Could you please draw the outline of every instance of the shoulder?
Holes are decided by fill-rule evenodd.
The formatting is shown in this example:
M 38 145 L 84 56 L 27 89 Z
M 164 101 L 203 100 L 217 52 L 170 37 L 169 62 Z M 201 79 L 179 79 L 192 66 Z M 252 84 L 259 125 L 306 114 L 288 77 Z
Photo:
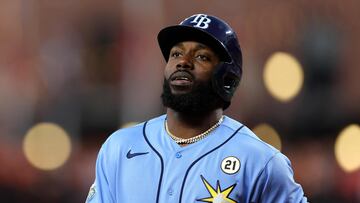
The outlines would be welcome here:
M 161 123 L 160 121 L 164 119 L 165 115 L 161 115 L 163 116 L 156 117 L 149 120 L 145 122 L 142 122 L 133 126 L 125 128 L 120 129 L 111 134 L 103 144 L 103 148 L 107 148 L 112 147 L 110 148 L 126 145 L 133 145 L 140 142 L 144 139 L 143 136 L 144 131 L 146 125 L 146 131 L 148 127 L 158 126 L 160 122 Z
M 255 177 L 255 179 L 260 179 L 264 182 L 270 180 L 278 187 L 287 188 L 295 187 L 297 191 L 299 189 L 298 184 L 295 183 L 293 177 L 293 173 L 290 160 L 282 152 L 261 140 L 257 136 L 253 131 L 246 126 L 228 117 L 227 118 L 224 123 L 225 127 L 235 132 L 235 130 L 240 128 L 229 142 L 228 141 L 229 146 L 225 148 L 238 155 L 242 164 L 248 170 L 245 170 L 252 174 L 249 176 Z
M 273 157 L 277 155 L 280 151 L 258 138 L 258 136 L 250 129 L 245 125 L 229 117 L 225 117 L 224 123 L 223 124 L 223 128 L 227 128 L 231 132 L 236 132 L 232 139 L 226 144 L 228 145 L 227 149 L 231 150 L 235 153 L 240 155 L 243 160 L 250 166 L 255 167 L 259 169 L 263 168 Z
M 236 133 L 230 143 L 240 146 L 249 150 L 254 153 L 258 153 L 264 155 L 272 156 L 279 152 L 278 150 L 260 139 L 254 132 L 245 125 L 229 117 L 225 116 L 224 122 L 223 124 L 223 128 L 227 128 L 231 131 L 236 132 Z

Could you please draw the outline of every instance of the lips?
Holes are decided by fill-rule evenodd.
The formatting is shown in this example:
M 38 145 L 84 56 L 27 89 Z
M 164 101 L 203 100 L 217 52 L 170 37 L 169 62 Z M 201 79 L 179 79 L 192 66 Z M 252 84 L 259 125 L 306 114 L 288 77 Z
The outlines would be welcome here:
M 188 86 L 192 84 L 194 80 L 194 79 L 193 75 L 188 72 L 184 71 L 178 71 L 174 73 L 170 76 L 170 84 L 176 86 Z

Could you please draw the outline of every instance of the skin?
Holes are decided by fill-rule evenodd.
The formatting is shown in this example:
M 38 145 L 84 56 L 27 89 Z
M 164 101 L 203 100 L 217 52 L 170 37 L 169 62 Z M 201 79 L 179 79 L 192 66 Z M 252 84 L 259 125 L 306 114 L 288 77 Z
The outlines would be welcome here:
M 211 80 L 212 74 L 216 66 L 219 62 L 219 58 L 213 50 L 206 45 L 192 41 L 185 41 L 177 44 L 170 50 L 170 56 L 165 68 L 164 73 L 166 79 L 170 79 L 170 87 L 173 94 L 182 94 L 189 93 L 194 85 L 195 84 L 200 81 L 207 81 Z M 221 108 L 215 109 L 202 116 L 190 115 L 185 115 L 184 113 L 178 112 L 170 108 L 167 108 L 167 119 L 169 131 L 176 136 L 182 138 L 190 138 L 202 133 L 218 122 L 223 114 L 223 109 Z M 175 78 L 170 76 L 177 71 L 184 71 L 190 74 L 190 80 L 181 78 Z

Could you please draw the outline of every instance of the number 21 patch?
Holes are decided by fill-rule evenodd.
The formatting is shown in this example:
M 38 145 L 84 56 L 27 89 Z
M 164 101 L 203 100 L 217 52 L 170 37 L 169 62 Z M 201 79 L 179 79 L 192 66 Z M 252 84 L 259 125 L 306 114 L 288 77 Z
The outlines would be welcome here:
M 224 158 L 221 164 L 221 168 L 223 172 L 230 175 L 234 174 L 238 172 L 240 168 L 240 161 L 237 157 L 231 156 Z

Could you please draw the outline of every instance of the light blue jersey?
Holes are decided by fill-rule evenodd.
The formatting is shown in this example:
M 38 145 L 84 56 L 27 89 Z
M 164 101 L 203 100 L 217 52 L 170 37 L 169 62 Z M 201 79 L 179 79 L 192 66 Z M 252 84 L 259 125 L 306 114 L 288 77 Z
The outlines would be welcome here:
M 91 188 L 87 199 L 88 203 L 195 203 L 203 202 L 226 203 L 302 203 L 307 201 L 301 186 L 294 181 L 290 162 L 284 155 L 274 148 L 260 140 L 250 129 L 238 122 L 226 116 L 220 126 L 204 139 L 192 144 L 182 147 L 175 143 L 167 133 L 164 126 L 166 116 L 164 115 L 141 124 L 128 128 L 119 130 L 112 134 L 103 145 L 99 153 L 96 165 L 96 176 L 95 183 Z

